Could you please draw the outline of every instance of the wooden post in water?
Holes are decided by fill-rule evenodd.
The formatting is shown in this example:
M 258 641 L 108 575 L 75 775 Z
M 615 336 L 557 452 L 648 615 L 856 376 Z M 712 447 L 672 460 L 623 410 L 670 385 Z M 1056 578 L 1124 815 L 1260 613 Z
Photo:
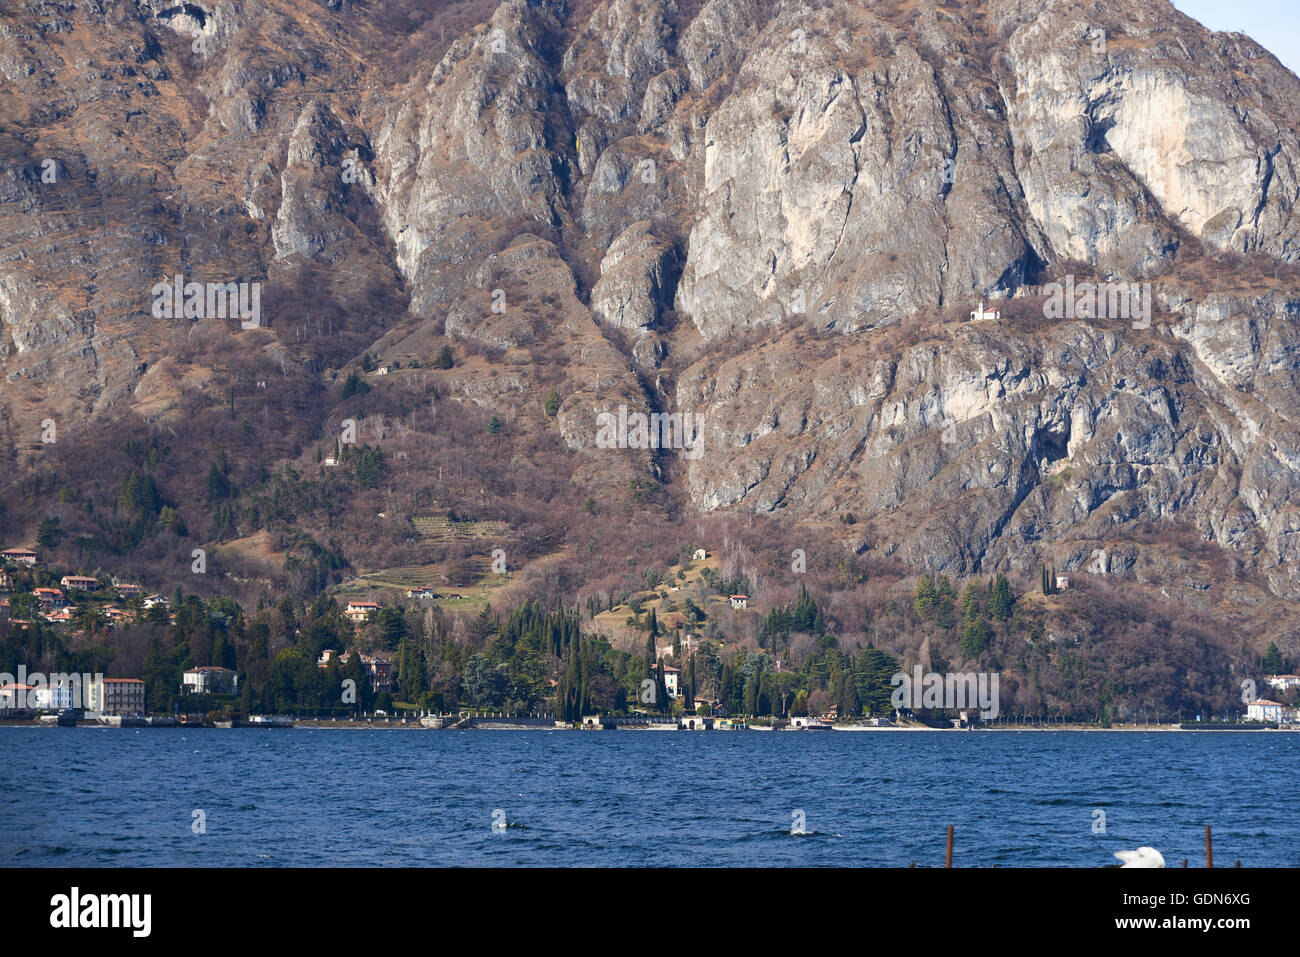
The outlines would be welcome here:
M 947 838 L 946 859 L 945 868 L 952 868 L 954 835 L 954 827 L 949 824 L 947 832 Z
M 1206 868 L 1213 868 L 1212 846 L 1211 831 L 1211 826 L 1207 825 L 1205 827 Z
M 1182 866 L 1185 870 L 1188 866 L 1188 861 L 1186 858 L 1182 859 Z

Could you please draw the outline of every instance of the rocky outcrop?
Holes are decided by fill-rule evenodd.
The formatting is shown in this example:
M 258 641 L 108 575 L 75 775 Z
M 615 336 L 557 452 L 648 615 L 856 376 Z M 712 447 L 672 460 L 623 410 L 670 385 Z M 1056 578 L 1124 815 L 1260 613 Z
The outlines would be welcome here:
M 1097 263 L 1120 275 L 1151 275 L 1163 270 L 1178 246 L 1177 227 L 1213 246 L 1245 252 L 1263 250 L 1286 259 L 1296 258 L 1297 225 L 1290 216 L 1297 197 L 1296 163 L 1300 150 L 1292 124 L 1283 127 L 1270 113 L 1257 81 L 1239 83 L 1232 64 L 1201 31 L 1172 29 L 1169 17 L 1148 12 L 1120 21 L 1083 19 L 1075 5 L 1057 0 L 1037 22 L 1019 28 L 1007 44 L 1012 76 L 1003 89 L 1018 167 L 1029 207 L 1059 256 Z M 1293 75 L 1272 75 L 1295 95 L 1300 92 Z
M 413 307 L 424 312 L 445 301 L 464 270 L 491 252 L 496 234 L 512 235 L 527 224 L 560 227 L 567 217 L 564 189 L 567 162 L 561 152 L 570 138 L 559 119 L 565 111 L 550 66 L 541 54 L 560 24 L 551 5 L 507 0 L 486 24 L 457 39 L 429 76 L 413 84 L 387 117 L 374 141 L 380 170 L 376 191 L 401 271 L 413 285 Z
M 339 183 L 346 183 L 349 171 L 353 173 L 353 181 L 368 174 L 363 165 L 359 169 L 354 155 L 351 165 L 344 166 L 345 154 L 350 145 L 337 119 L 317 101 L 313 100 L 303 112 L 290 137 L 287 160 L 281 179 L 281 201 L 272 230 L 276 259 L 284 259 L 295 256 L 332 262 L 348 253 L 337 243 L 350 232 L 343 211 L 343 191 Z
M 641 332 L 654 325 L 660 307 L 664 300 L 672 268 L 672 245 L 653 235 L 650 222 L 642 222 L 633 225 L 615 240 L 601 263 L 601 278 L 592 291 L 592 313 L 597 322 L 626 330 Z
M 703 455 L 688 466 L 692 496 L 706 510 L 739 506 L 787 515 L 793 520 L 866 522 L 859 545 L 933 571 L 968 574 L 985 568 L 1053 561 L 1070 571 L 1092 552 L 1066 544 L 1082 539 L 1103 547 L 1143 521 L 1191 517 L 1203 535 L 1244 557 L 1282 593 L 1296 593 L 1297 519 L 1293 501 L 1300 490 L 1295 389 L 1300 357 L 1291 341 L 1299 298 L 1224 301 L 1217 298 L 1188 306 L 1172 340 L 1068 321 L 1040 333 L 1024 333 L 999 324 L 967 323 L 936 329 L 921 342 L 888 352 L 864 344 L 829 352 L 824 341 L 804 346 L 795 335 L 763 350 L 761 362 L 733 360 L 716 371 L 697 365 L 679 385 L 678 404 L 704 415 Z M 1224 360 L 1203 361 L 1220 336 L 1234 341 Z M 1269 395 L 1251 397 L 1263 380 L 1272 380 Z M 796 369 L 811 353 L 820 357 L 801 374 Z

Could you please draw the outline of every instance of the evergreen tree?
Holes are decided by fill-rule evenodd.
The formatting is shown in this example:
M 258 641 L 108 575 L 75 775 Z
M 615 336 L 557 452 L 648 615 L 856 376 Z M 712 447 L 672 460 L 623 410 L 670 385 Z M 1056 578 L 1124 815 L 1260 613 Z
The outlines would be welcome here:
M 560 399 L 555 388 L 552 387 L 546 400 L 545 405 L 545 411 L 547 416 L 554 417 L 558 412 L 560 405 Z
M 354 395 L 364 395 L 370 391 L 370 385 L 360 377 L 360 375 L 355 371 L 349 373 L 345 380 L 343 385 L 341 398 L 346 399 Z
M 891 697 L 895 686 L 891 684 L 891 679 L 899 670 L 898 662 L 890 655 L 873 647 L 867 647 L 854 662 L 853 668 L 856 696 L 869 713 L 877 716 L 887 714 L 891 708 Z
M 371 711 L 373 703 L 371 687 L 359 653 L 353 652 L 341 670 L 342 680 L 353 680 L 356 697 L 352 706 L 356 709 L 362 711 Z M 342 703 L 342 685 L 335 693 L 335 701 Z
M 216 464 L 211 464 L 207 480 L 207 497 L 209 502 L 214 502 L 220 499 L 228 498 L 231 492 L 231 488 L 227 479 Z
M 577 643 L 570 643 L 568 658 L 565 676 L 558 689 L 560 701 L 560 708 L 564 721 L 580 721 L 582 716 L 581 705 L 581 672 L 577 649 Z
M 937 591 L 934 580 L 928 576 L 922 576 L 917 583 L 913 606 L 917 615 L 924 619 L 929 619 L 933 613 L 937 599 Z
M 971 658 L 978 658 L 983 651 L 991 644 L 992 636 L 989 626 L 985 620 L 981 617 L 965 622 L 960 642 L 961 649 Z
M 794 701 L 790 713 L 794 716 L 808 716 L 808 691 L 802 688 L 797 690 Z
M 454 367 L 454 356 L 450 345 L 444 343 L 434 363 L 435 368 L 446 370 Z
M 1011 616 L 1014 600 L 1008 580 L 1000 572 L 995 578 L 989 592 L 989 610 L 992 617 L 999 621 L 1007 621 Z
M 847 672 L 842 675 L 840 685 L 838 698 L 839 712 L 842 717 L 855 716 L 861 713 L 861 706 L 857 698 L 855 677 L 851 672 Z
M 56 517 L 47 516 L 39 523 L 36 535 L 36 544 L 42 548 L 52 548 L 57 544 L 61 535 L 59 527 L 60 520 Z
M 695 657 L 692 653 L 687 662 L 687 666 L 683 674 L 683 686 L 684 708 L 689 713 L 695 709 L 695 692 L 696 688 L 695 667 Z

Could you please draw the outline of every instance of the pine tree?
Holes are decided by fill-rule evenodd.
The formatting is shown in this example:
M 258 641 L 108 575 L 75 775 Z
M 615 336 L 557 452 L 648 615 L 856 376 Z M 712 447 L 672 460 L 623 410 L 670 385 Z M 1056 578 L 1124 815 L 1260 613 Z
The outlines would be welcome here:
M 981 616 L 973 620 L 967 621 L 963 628 L 960 645 L 969 658 L 977 658 L 991 644 L 992 636 L 989 626 Z
M 665 667 L 661 659 L 656 667 L 655 676 L 656 699 L 655 706 L 655 710 L 662 712 L 668 710 L 670 700 L 667 690 L 665 674 Z
M 928 576 L 922 576 L 917 583 L 914 601 L 914 609 L 917 615 L 922 618 L 929 618 L 934 609 L 937 597 L 937 590 L 933 579 Z
M 1008 580 L 1000 572 L 995 578 L 989 593 L 989 610 L 992 617 L 999 621 L 1007 621 L 1010 617 L 1014 601 Z
M 42 548 L 49 548 L 56 545 L 61 535 L 58 517 L 48 516 L 39 523 L 36 535 L 36 544 Z
M 207 480 L 207 493 L 208 501 L 212 502 L 229 497 L 231 490 L 229 483 L 216 464 L 211 464 Z
M 855 676 L 850 672 L 845 672 L 842 677 L 838 702 L 841 716 L 855 716 L 861 713 L 861 706 L 857 698 Z
M 346 399 L 354 395 L 364 395 L 370 391 L 370 385 L 362 379 L 356 371 L 352 371 L 345 379 L 342 389 L 341 398 Z

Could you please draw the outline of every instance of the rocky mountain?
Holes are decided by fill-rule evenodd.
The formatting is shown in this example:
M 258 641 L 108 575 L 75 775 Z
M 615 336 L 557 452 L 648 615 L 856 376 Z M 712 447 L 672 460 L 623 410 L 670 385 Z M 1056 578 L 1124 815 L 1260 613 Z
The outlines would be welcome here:
M 30 538 L 42 516 L 59 516 L 70 557 L 92 565 L 111 553 L 147 556 L 182 576 L 191 546 L 234 541 L 290 525 L 322 542 L 346 526 L 345 560 L 370 569 L 430 559 L 393 521 L 452 509 L 510 522 L 530 560 L 600 540 L 602 520 L 579 532 L 576 517 L 629 501 L 665 522 L 720 514 L 773 522 L 790 542 L 895 562 L 916 573 L 1037 576 L 1040 565 L 1127 581 L 1192 609 L 1247 617 L 1289 651 L 1300 650 L 1300 338 L 1300 138 L 1300 81 L 1249 37 L 1211 33 L 1161 0 L 1051 0 L 1041 5 L 941 0 L 528 0 L 433 2 L 134 0 L 120 4 L 33 2 L 0 14 L 0 425 L 12 487 L 4 494 L 6 538 Z M 386 477 L 376 490 L 341 492 L 313 454 L 330 454 L 349 417 L 385 452 Z M 623 414 L 692 415 L 701 424 L 692 449 L 605 448 L 598 423 Z M 185 529 L 131 537 L 118 486 L 132 469 L 148 470 Z M 1052 305 L 1060 285 L 1135 283 L 1132 313 Z M 321 501 L 275 508 L 275 474 L 286 467 L 321 480 Z M 216 312 L 208 284 L 259 284 L 257 319 Z M 158 283 L 205 283 L 200 306 L 173 319 L 157 315 Z M 236 488 L 227 502 L 203 485 L 212 466 Z M 360 397 L 340 392 L 352 373 L 371 388 Z M 171 450 L 146 462 L 132 438 Z

